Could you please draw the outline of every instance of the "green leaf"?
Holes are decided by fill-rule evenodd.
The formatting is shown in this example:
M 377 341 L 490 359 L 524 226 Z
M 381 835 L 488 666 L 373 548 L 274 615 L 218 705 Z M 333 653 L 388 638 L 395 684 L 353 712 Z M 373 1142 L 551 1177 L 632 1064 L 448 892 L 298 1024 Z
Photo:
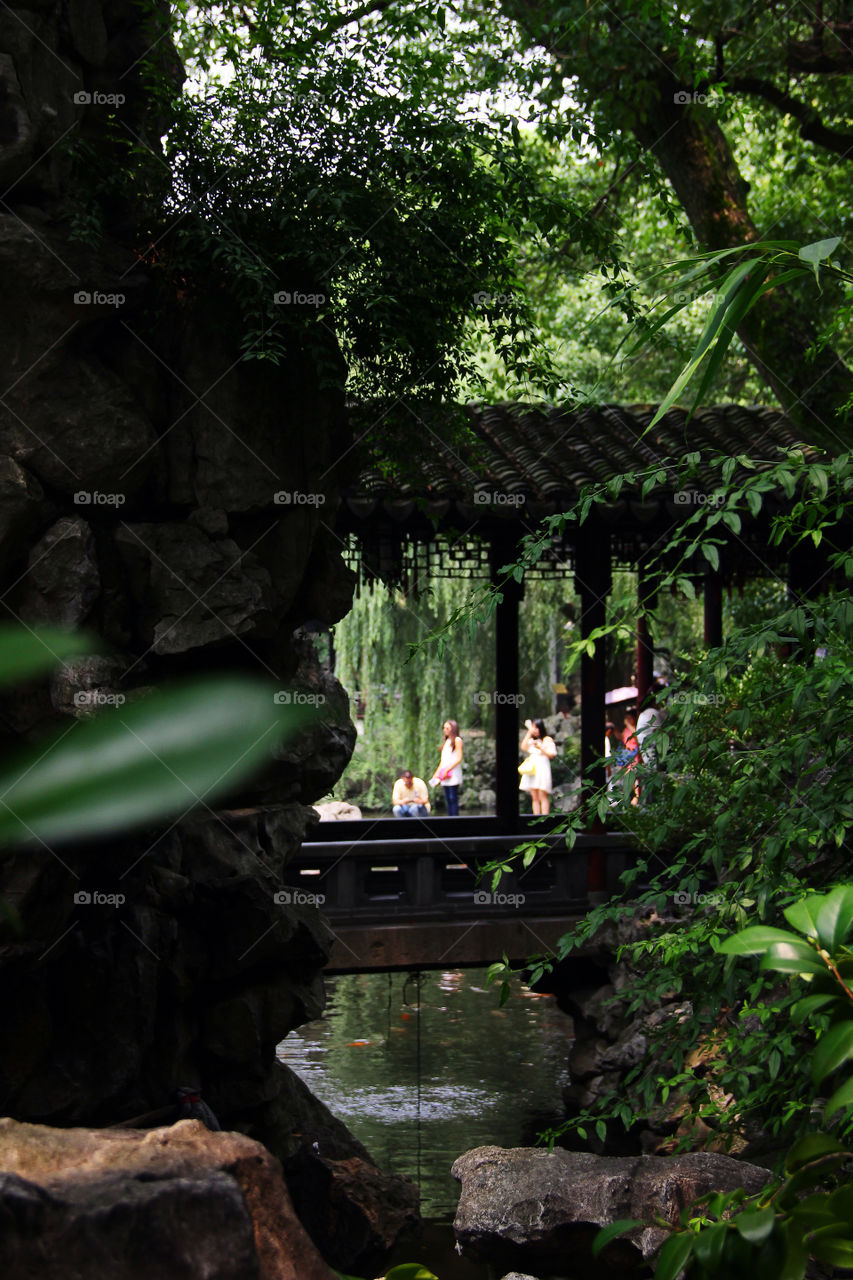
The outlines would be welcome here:
M 797 1002 L 791 1009 L 791 1017 L 794 1022 L 799 1023 L 807 1018 L 839 1001 L 839 996 L 832 992 L 807 996 Z
M 25 681 L 60 666 L 65 658 L 85 654 L 99 653 L 103 651 L 103 642 L 97 638 L 81 633 L 72 633 L 56 628 L 40 627 L 32 630 L 16 624 L 1 624 L 0 629 L 0 687 Z
M 749 259 L 734 267 L 724 279 L 717 294 L 696 347 L 663 400 L 646 430 L 653 428 L 676 401 L 681 392 L 688 383 L 724 326 L 729 309 L 737 298 L 738 292 L 745 279 L 758 268 L 754 259 Z M 722 335 L 726 347 L 730 341 L 732 329 Z
M 768 926 L 752 926 L 721 942 L 719 949 L 721 953 L 729 955 L 752 955 L 764 953 L 772 944 L 783 942 L 790 943 L 799 942 L 795 935 L 783 930 Z
M 810 1252 L 819 1261 L 824 1262 L 833 1267 L 849 1268 L 853 1267 L 853 1240 L 837 1235 L 822 1236 L 818 1233 L 813 1233 L 809 1242 Z
M 787 1153 L 785 1167 L 787 1173 L 792 1174 L 821 1157 L 834 1154 L 844 1154 L 846 1150 L 836 1139 L 825 1134 L 813 1133 L 805 1136 L 794 1143 Z
M 853 1021 L 846 1021 L 832 1026 L 820 1037 L 814 1052 L 812 1064 L 812 1077 L 815 1082 L 819 1082 L 836 1069 L 844 1062 L 853 1056 Z
M 827 1102 L 823 1112 L 824 1120 L 828 1122 L 834 1114 L 840 1110 L 845 1110 L 853 1107 L 853 1075 L 843 1083 L 831 1096 Z
M 746 1212 L 735 1217 L 734 1224 L 737 1231 L 746 1241 L 752 1244 L 760 1243 L 772 1233 L 775 1222 L 775 1211 L 770 1207 L 764 1209 Z
M 697 1261 L 704 1267 L 710 1270 L 718 1266 L 721 1260 L 726 1238 L 728 1234 L 728 1226 L 724 1223 L 717 1223 L 709 1227 L 705 1227 L 696 1235 L 694 1243 L 694 1251 Z
M 19 843 L 33 838 L 48 841 L 119 830 L 186 811 L 232 789 L 271 756 L 272 747 L 298 730 L 310 717 L 304 708 L 276 704 L 271 687 L 248 677 L 205 678 L 159 691 L 134 703 L 108 711 L 84 723 L 76 723 L 45 744 L 23 753 L 0 773 L 0 844 Z
M 426 1266 L 415 1263 L 408 1263 L 396 1266 L 386 1273 L 384 1280 L 439 1280 Z
M 701 552 L 714 570 L 718 571 L 720 560 L 718 547 L 712 543 L 703 543 L 701 546 Z
M 845 940 L 853 923 L 853 885 L 844 885 L 835 889 L 823 897 L 816 921 L 819 944 L 830 953 L 834 953 Z
M 829 258 L 841 241 L 841 237 L 834 237 L 818 241 L 800 248 L 797 255 L 801 260 L 810 264 L 814 271 L 815 279 L 819 282 L 819 264 Z
M 592 1246 L 593 1257 L 597 1258 L 601 1252 L 611 1241 L 644 1224 L 642 1220 L 628 1219 L 615 1221 L 599 1231 L 595 1236 Z
M 690 1232 L 679 1232 L 671 1236 L 663 1245 L 658 1256 L 655 1272 L 656 1280 L 676 1280 L 686 1265 L 692 1253 L 696 1237 Z
M 760 969 L 801 974 L 825 975 L 827 971 L 826 965 L 816 954 L 814 948 L 803 942 L 796 940 L 772 943 L 768 948 L 760 963 Z
M 800 932 L 816 940 L 818 936 L 817 925 L 817 917 L 822 899 L 821 895 L 813 894 L 785 908 L 783 913 L 787 921 Z

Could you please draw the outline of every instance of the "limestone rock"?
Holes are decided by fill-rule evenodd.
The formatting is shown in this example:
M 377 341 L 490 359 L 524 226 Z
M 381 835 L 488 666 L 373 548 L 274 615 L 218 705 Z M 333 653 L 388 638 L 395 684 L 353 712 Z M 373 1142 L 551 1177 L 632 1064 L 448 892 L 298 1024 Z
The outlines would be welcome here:
M 453 1229 L 464 1254 L 500 1267 L 531 1268 L 538 1273 L 565 1273 L 567 1257 L 572 1259 L 572 1275 L 608 1275 L 607 1271 L 588 1271 L 591 1244 L 597 1229 L 619 1219 L 634 1218 L 648 1222 L 657 1215 L 674 1224 L 682 1208 L 698 1197 L 712 1191 L 725 1192 L 741 1185 L 754 1194 L 771 1179 L 767 1170 L 722 1155 L 699 1153 L 670 1157 L 605 1157 L 556 1149 L 507 1149 L 491 1146 L 469 1151 L 455 1162 L 452 1173 L 463 1184 Z M 651 1255 L 667 1234 L 660 1228 L 644 1226 L 608 1247 L 607 1260 L 612 1269 L 630 1268 Z
M 132 594 L 141 607 L 140 639 L 157 654 L 174 654 L 228 640 L 263 628 L 275 606 L 275 595 L 270 576 L 251 553 L 244 553 L 234 540 L 225 538 L 214 540 L 196 525 L 139 523 L 122 526 L 115 535 L 116 546 L 128 566 L 132 580 Z
M 295 1214 L 277 1161 L 257 1142 L 235 1133 L 211 1133 L 200 1121 L 182 1121 L 168 1128 L 139 1132 L 128 1130 L 58 1130 L 6 1120 L 0 1120 L 0 1165 L 6 1172 L 0 1184 L 0 1268 L 5 1280 L 63 1280 L 71 1273 L 80 1280 L 145 1280 L 154 1273 L 161 1280 L 334 1280 L 334 1275 L 316 1251 Z
M 52 704 L 57 711 L 65 715 L 85 716 L 93 714 L 104 707 L 122 705 L 127 696 L 121 691 L 123 674 L 131 663 L 118 657 L 97 654 L 76 656 L 68 659 L 50 676 L 50 694 Z
M 361 811 L 357 806 L 344 801 L 328 801 L 316 804 L 312 806 L 319 815 L 319 821 L 323 823 L 341 821 L 359 820 L 363 817 Z
M 61 517 L 33 547 L 28 562 L 26 595 L 21 607 L 21 616 L 31 624 L 45 624 L 72 629 L 82 624 L 92 609 L 98 596 L 100 585 L 94 538 L 90 526 L 81 517 Z
M 0 566 L 4 565 L 24 543 L 26 537 L 34 526 L 44 502 L 44 495 L 40 483 L 10 457 L 0 457 Z
M 357 733 L 349 713 L 349 698 L 347 692 L 328 669 L 319 662 L 312 636 L 299 629 L 293 634 L 292 643 L 298 655 L 299 663 L 294 678 L 276 694 L 283 704 L 310 708 L 314 713 L 314 717 L 297 739 L 277 749 L 276 758 L 286 764 L 298 764 L 301 786 L 301 799 L 307 803 L 328 794 L 348 764 L 355 746 Z

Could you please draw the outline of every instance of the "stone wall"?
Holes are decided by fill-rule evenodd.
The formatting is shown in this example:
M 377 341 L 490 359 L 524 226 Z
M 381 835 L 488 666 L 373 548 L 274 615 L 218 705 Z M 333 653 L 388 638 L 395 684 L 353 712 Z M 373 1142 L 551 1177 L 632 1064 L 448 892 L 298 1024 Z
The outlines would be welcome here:
M 240 325 L 226 291 L 178 289 L 144 252 L 145 208 L 117 204 L 97 238 L 75 239 L 70 218 L 78 176 L 68 145 L 81 143 L 103 158 L 120 137 L 132 137 L 158 152 L 165 121 L 146 88 L 147 58 L 177 87 L 183 73 L 168 34 L 168 3 L 141 6 L 121 0 L 14 0 L 0 9 L 0 259 L 4 301 L 0 316 L 0 593 L 12 619 L 84 629 L 105 639 L 109 651 L 70 663 L 53 677 L 2 697 L 0 715 L 5 743 L 35 738 L 80 710 L 78 694 L 142 696 L 147 688 L 188 672 L 241 668 L 323 694 L 322 723 L 281 752 L 274 765 L 219 816 L 203 810 L 169 828 L 79 846 L 37 847 L 3 859 L 0 895 L 17 913 L 17 922 L 0 915 L 0 1111 L 22 1120 L 106 1126 L 169 1105 L 179 1084 L 200 1088 L 222 1123 L 266 1140 L 280 1158 L 293 1161 L 313 1123 L 332 1123 L 275 1059 L 275 1044 L 323 1008 L 322 972 L 331 935 L 318 913 L 276 903 L 282 869 L 316 815 L 308 805 L 329 790 L 349 760 L 355 739 L 345 692 L 317 663 L 309 632 L 339 620 L 350 606 L 353 582 L 331 529 L 341 465 L 350 443 L 343 399 L 344 368 L 331 337 L 327 363 L 341 373 L 335 389 L 299 351 L 279 365 L 242 359 Z

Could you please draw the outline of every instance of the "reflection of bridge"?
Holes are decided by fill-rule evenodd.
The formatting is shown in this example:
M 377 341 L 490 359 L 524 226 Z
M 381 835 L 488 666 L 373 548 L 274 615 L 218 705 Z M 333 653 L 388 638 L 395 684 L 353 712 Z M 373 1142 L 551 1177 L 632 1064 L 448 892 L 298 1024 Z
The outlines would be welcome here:
M 567 850 L 564 837 L 530 826 L 521 834 L 494 833 L 493 819 L 441 819 L 321 824 L 285 873 L 296 902 L 301 894 L 322 896 L 321 908 L 336 936 L 328 972 L 425 968 L 452 968 L 490 964 L 504 953 L 513 961 L 548 950 L 590 904 L 617 889 L 619 875 L 634 859 L 629 837 L 608 834 L 579 836 L 572 850 Z M 477 881 L 477 868 L 533 838 L 546 844 L 529 868 L 504 877 L 493 896 L 488 880 Z

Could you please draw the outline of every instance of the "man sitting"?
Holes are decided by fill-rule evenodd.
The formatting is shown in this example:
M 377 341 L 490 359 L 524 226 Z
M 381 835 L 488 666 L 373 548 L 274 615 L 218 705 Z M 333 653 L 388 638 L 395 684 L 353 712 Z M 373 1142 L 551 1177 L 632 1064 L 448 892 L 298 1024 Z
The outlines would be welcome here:
M 427 788 L 424 780 L 414 776 L 411 770 L 405 770 L 395 783 L 393 788 L 392 799 L 393 813 L 395 817 L 426 817 L 430 811 Z

